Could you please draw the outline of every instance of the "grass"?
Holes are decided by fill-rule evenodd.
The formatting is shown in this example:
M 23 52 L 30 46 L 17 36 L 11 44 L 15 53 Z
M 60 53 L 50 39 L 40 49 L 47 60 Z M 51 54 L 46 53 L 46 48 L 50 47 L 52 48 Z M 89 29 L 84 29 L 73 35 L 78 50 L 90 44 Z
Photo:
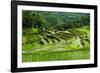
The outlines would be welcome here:
M 25 30 L 23 35 L 24 39 L 23 37 L 22 53 L 22 62 L 30 62 L 45 61 L 49 61 L 64 60 L 74 60 L 89 59 L 90 57 L 90 32 L 88 27 L 86 26 L 79 28 L 75 28 L 67 30 L 62 32 L 62 31 L 57 32 L 59 33 L 52 32 L 55 34 L 45 32 L 45 34 L 43 35 L 38 34 L 38 32 L 37 31 L 32 29 L 32 30 L 31 32 L 28 28 L 28 31 Z M 36 32 L 33 32 L 34 31 Z
M 29 53 L 23 53 L 23 55 L 22 59 L 23 57 L 22 61 L 25 62 L 34 62 L 32 61 L 36 62 L 39 61 L 37 62 L 42 61 L 51 61 L 64 60 L 75 60 L 88 59 L 90 58 L 90 54 L 89 49 L 81 49 L 77 50 L 67 51 L 53 52 L 43 52 Z

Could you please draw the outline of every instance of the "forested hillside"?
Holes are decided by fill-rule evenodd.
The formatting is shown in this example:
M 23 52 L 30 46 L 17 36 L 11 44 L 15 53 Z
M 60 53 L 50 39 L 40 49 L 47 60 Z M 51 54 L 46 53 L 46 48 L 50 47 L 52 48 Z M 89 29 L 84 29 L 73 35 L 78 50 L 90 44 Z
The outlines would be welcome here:
M 23 62 L 41 61 L 60 60 L 65 60 L 84 59 L 88 59 L 89 57 L 90 39 L 90 15 L 87 13 L 81 13 L 63 12 L 58 12 L 40 11 L 29 11 L 23 10 L 22 14 L 23 26 L 22 40 L 23 58 Z
M 53 29 L 58 30 L 65 30 L 69 28 L 81 27 L 82 26 L 89 25 L 89 21 L 90 23 L 89 18 L 90 18 L 89 14 L 83 13 L 84 14 L 80 13 L 74 13 L 68 12 L 70 13 L 66 12 L 68 13 L 60 12 L 50 12 L 36 11 L 23 11 L 23 27 L 29 28 L 27 27 L 33 27 L 38 28 L 43 27 L 48 30 L 48 26 L 50 30 L 51 29 L 55 30 Z

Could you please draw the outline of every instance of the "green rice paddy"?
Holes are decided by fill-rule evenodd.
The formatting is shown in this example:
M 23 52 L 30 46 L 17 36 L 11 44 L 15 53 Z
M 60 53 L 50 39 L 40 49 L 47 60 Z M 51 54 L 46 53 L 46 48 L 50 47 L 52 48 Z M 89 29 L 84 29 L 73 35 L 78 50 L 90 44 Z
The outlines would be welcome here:
M 23 30 L 24 32 L 23 38 L 22 53 L 22 62 L 35 62 L 46 61 L 50 61 L 67 60 L 76 60 L 89 59 L 90 57 L 90 34 L 89 27 L 87 26 L 82 26 L 84 27 L 76 28 L 69 29 L 65 31 L 59 31 L 55 32 L 51 31 L 47 31 L 43 33 L 38 34 L 38 33 L 34 33 L 33 29 L 27 29 Z M 29 33 L 27 33 L 25 32 L 29 31 Z M 34 31 L 36 32 L 36 30 Z M 35 43 L 34 41 L 35 39 Z

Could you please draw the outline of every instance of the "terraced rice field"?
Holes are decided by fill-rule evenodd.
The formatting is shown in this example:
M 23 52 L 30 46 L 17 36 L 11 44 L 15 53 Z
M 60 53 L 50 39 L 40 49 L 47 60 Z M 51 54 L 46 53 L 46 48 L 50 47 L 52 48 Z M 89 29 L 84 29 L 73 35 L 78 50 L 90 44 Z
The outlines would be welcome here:
M 28 36 L 23 35 L 24 39 L 26 39 L 26 41 L 23 41 L 26 43 L 28 44 L 23 44 L 22 55 L 22 61 L 25 62 L 30 62 L 45 61 L 49 61 L 64 60 L 74 60 L 85 59 L 89 59 L 90 57 L 90 34 L 89 27 L 85 26 L 80 28 L 75 28 L 69 29 L 65 31 L 47 31 L 43 33 L 28 33 Z M 36 42 L 32 41 L 30 42 L 32 43 L 27 42 L 30 40 L 34 40 L 32 39 L 36 38 L 37 41 Z M 31 37 L 35 35 L 36 37 Z

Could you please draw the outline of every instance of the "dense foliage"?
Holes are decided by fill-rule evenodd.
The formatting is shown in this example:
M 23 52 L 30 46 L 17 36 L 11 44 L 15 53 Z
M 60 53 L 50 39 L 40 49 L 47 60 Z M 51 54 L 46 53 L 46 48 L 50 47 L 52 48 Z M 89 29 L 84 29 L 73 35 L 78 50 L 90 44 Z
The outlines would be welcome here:
M 78 13 L 66 12 L 68 13 L 64 12 L 53 12 L 39 11 L 23 11 L 23 26 L 24 28 L 28 28 L 32 27 L 41 29 L 42 30 L 49 30 L 47 29 L 52 30 L 65 30 L 71 28 L 80 27 L 86 25 L 88 25 L 89 27 L 90 19 L 89 21 L 90 15 L 87 13 Z

